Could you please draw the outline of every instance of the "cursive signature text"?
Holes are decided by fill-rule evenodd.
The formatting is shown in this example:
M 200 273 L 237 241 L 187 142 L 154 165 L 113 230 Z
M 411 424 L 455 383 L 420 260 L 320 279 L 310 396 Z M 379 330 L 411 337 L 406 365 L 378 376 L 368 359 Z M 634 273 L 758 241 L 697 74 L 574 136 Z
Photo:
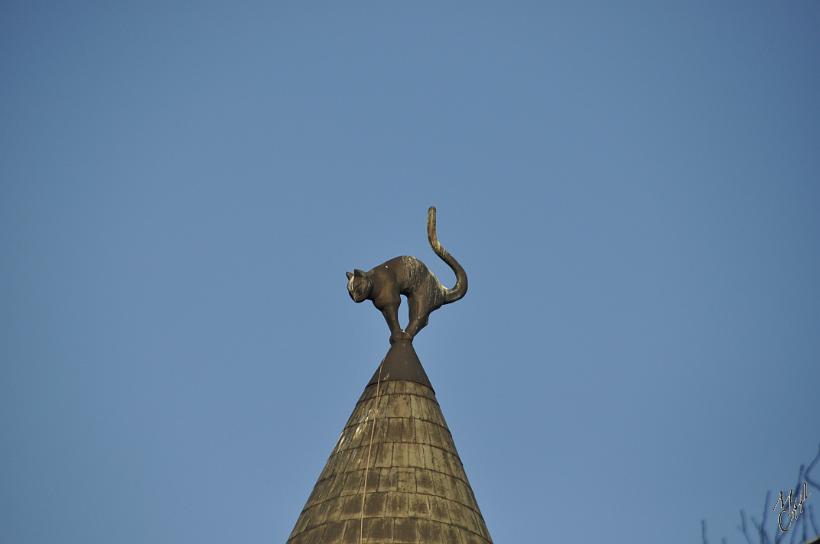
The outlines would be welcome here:
M 787 532 L 803 511 L 803 505 L 808 496 L 807 482 L 804 481 L 800 495 L 793 498 L 793 490 L 789 490 L 788 496 L 784 499 L 784 492 L 780 491 L 777 502 L 772 509 L 773 513 L 779 506 L 780 510 L 778 517 L 778 528 L 783 532 Z M 788 514 L 788 523 L 785 527 L 783 526 L 784 514 Z

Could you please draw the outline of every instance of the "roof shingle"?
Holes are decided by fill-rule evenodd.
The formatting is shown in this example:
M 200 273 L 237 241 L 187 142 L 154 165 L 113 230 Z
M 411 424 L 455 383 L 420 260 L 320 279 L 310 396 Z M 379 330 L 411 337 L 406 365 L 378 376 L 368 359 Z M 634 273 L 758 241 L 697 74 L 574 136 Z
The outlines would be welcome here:
M 491 544 L 491 539 L 434 392 L 410 343 L 394 345 L 359 399 L 288 539 L 288 544 L 392 544 Z

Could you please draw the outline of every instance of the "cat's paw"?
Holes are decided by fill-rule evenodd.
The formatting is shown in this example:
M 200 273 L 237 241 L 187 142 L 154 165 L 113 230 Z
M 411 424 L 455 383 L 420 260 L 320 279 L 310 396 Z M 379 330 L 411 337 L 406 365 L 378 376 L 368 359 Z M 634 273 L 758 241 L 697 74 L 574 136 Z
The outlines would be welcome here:
M 397 342 L 412 342 L 412 336 L 404 331 L 398 331 L 391 334 L 390 341 L 391 345 Z

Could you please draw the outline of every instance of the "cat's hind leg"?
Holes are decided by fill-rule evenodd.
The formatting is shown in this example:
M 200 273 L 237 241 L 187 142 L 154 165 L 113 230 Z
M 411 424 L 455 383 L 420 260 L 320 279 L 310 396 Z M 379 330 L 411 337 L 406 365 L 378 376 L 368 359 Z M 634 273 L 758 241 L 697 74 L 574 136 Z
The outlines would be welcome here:
M 429 313 L 419 301 L 416 296 L 407 296 L 409 308 L 409 323 L 406 329 L 406 333 L 412 338 L 422 329 L 428 324 Z

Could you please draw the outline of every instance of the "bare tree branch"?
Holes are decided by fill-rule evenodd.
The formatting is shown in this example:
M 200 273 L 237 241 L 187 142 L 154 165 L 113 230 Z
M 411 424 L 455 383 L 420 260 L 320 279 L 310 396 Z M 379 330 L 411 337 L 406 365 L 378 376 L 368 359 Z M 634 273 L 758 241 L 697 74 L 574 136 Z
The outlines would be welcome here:
M 750 516 L 751 522 L 759 537 L 759 544 L 779 544 L 786 539 L 787 534 L 791 533 L 788 540 L 789 544 L 796 544 L 796 539 L 805 544 L 810 537 L 809 532 L 813 529 L 814 537 L 820 535 L 820 531 L 814 516 L 814 509 L 812 504 L 807 504 L 804 511 L 793 520 L 789 520 L 789 529 L 785 532 L 780 530 L 780 524 L 776 523 L 773 537 L 769 534 L 767 526 L 769 511 L 772 507 L 771 496 L 771 490 L 767 490 L 762 517 L 760 523 L 754 516 Z M 796 485 L 792 493 L 792 505 L 798 504 L 801 493 L 802 485 L 805 481 L 808 486 L 820 491 L 820 483 L 812 478 L 811 472 L 820 461 L 820 445 L 817 453 L 808 465 L 800 465 Z M 741 525 L 736 527 L 746 540 L 746 544 L 754 544 L 747 521 L 745 510 L 740 509 Z M 706 519 L 701 520 L 703 544 L 709 544 L 707 533 Z M 720 539 L 722 544 L 727 544 L 726 537 Z M 784 515 L 790 514 L 784 511 Z
M 766 498 L 765 499 L 762 520 L 760 526 L 758 527 L 761 537 L 761 544 L 768 544 L 770 540 L 768 534 L 766 530 L 766 526 L 770 502 L 771 490 L 767 490 Z
M 758 523 L 755 517 L 751 515 L 751 519 L 754 525 L 758 532 L 760 544 L 769 544 L 769 539 L 765 527 L 762 523 Z
M 813 530 L 814 528 L 815 535 L 820 535 L 820 531 L 818 531 L 818 528 L 814 518 L 814 514 L 813 505 L 809 504 L 808 506 L 809 512 L 809 518 L 812 524 Z
M 744 536 L 748 544 L 753 544 L 750 536 L 748 532 L 747 522 L 745 512 L 742 508 L 740 511 L 741 521 L 741 526 L 736 527 Z
M 804 543 L 808 541 L 807 526 L 808 525 L 805 519 L 805 514 L 801 516 L 800 521 L 802 521 L 803 528 L 802 535 L 802 542 L 805 542 Z
M 805 479 L 808 483 L 810 485 L 819 491 L 820 491 L 820 485 L 812 479 L 809 475 L 813 468 L 820 458 L 820 447 L 819 445 L 817 454 L 811 462 L 806 469 L 804 476 Z M 817 533 L 816 528 L 815 531 Z
M 795 522 L 794 526 L 790 529 L 791 535 L 790 540 L 790 544 L 794 544 L 795 540 L 797 536 L 800 524 L 803 522 L 803 516 L 799 516 Z M 804 525 L 804 533 L 805 531 L 805 523 Z

